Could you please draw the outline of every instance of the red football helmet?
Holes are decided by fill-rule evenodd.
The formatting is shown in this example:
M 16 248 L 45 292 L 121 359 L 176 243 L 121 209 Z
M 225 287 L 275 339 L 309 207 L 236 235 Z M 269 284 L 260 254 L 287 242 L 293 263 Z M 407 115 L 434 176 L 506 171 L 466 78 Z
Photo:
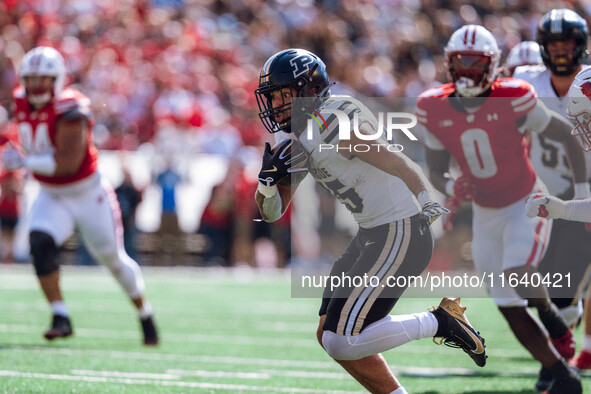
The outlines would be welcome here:
M 497 69 L 499 65 L 500 53 L 495 37 L 483 26 L 475 25 L 466 25 L 461 28 L 452 34 L 445 49 L 446 63 L 450 76 L 453 81 L 457 91 L 462 97 L 472 97 L 477 96 L 487 90 L 496 77 Z

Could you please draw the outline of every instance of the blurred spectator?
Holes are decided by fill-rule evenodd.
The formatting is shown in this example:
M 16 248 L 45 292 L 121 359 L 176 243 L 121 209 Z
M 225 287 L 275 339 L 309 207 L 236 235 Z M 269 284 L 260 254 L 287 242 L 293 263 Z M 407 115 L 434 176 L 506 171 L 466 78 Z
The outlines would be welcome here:
M 455 0 L 312 1 L 229 1 L 201 2 L 174 0 L 77 2 L 72 0 L 49 2 L 33 0 L 3 2 L 0 6 L 0 104 L 7 102 L 11 88 L 16 85 L 14 67 L 26 51 L 37 45 L 52 45 L 63 53 L 73 74 L 72 80 L 94 103 L 98 129 L 108 130 L 100 147 L 135 149 L 137 145 L 153 139 L 167 120 L 199 133 L 209 131 L 218 111 L 224 108 L 229 114 L 226 122 L 241 128 L 244 113 L 251 113 L 255 105 L 252 93 L 258 77 L 256 67 L 272 54 L 287 47 L 300 47 L 312 50 L 326 60 L 329 72 L 336 80 L 365 96 L 412 96 L 445 78 L 442 49 L 450 34 L 461 25 L 471 23 L 482 24 L 493 32 L 504 51 L 521 41 L 533 39 L 537 21 L 549 8 L 570 7 L 588 19 L 591 7 L 582 0 L 565 0 L 464 2 Z M 348 64 L 346 73 L 341 65 Z
M 456 0 L 300 1 L 293 2 L 281 0 L 214 1 L 155 0 L 151 1 L 75 1 L 9 0 L 0 3 L 0 105 L 9 103 L 11 90 L 17 85 L 15 70 L 25 52 L 37 45 L 50 45 L 62 51 L 71 72 L 71 82 L 91 99 L 96 120 L 95 135 L 97 146 L 102 149 L 134 150 L 150 141 L 158 150 L 177 157 L 211 152 L 231 158 L 244 145 L 261 146 L 265 134 L 258 120 L 253 92 L 258 82 L 258 68 L 271 55 L 289 46 L 310 49 L 325 60 L 330 75 L 339 83 L 333 90 L 361 96 L 412 97 L 447 78 L 442 50 L 448 38 L 459 26 L 470 23 L 482 24 L 492 31 L 504 52 L 520 42 L 534 38 L 537 21 L 551 8 L 570 7 L 590 22 L 591 6 L 584 0 L 525 0 L 468 2 Z M 237 234 L 240 253 L 237 261 L 253 261 L 247 238 Z M 253 213 L 246 212 L 234 222 L 249 235 L 252 225 L 244 219 Z
M 232 207 L 231 217 L 232 219 L 230 232 L 231 236 L 228 265 L 255 265 L 254 251 L 255 229 L 255 222 L 253 222 L 253 218 L 257 217 L 257 208 L 252 201 L 252 197 L 255 192 L 258 180 L 256 176 L 253 176 L 247 164 L 252 158 L 253 151 L 249 148 L 245 148 L 238 152 L 235 157 L 231 162 L 224 183 L 228 184 L 231 188 L 234 203 Z M 252 149 L 258 153 L 259 150 Z
M 157 176 L 156 181 L 162 192 L 162 206 L 161 221 L 159 231 L 161 233 L 174 234 L 180 232 L 178 221 L 176 201 L 176 188 L 181 183 L 182 179 L 181 175 L 174 169 L 170 160 L 168 160 L 165 170 Z
M 3 171 L 0 175 L 0 262 L 8 262 L 12 261 L 12 247 L 14 240 L 14 234 L 19 215 L 20 198 L 23 192 L 23 188 L 24 184 L 22 171 Z
M 124 231 L 123 235 L 125 248 L 130 257 L 139 262 L 135 242 L 137 230 L 135 223 L 135 216 L 137 207 L 142 199 L 142 193 L 134 184 L 129 170 L 125 167 L 123 167 L 123 181 L 115 190 L 121 210 L 122 220 Z
M 226 266 L 231 265 L 232 259 L 235 213 L 238 202 L 236 190 L 237 184 L 242 176 L 242 168 L 239 160 L 233 160 L 228 167 L 227 173 L 224 179 L 212 189 L 210 198 L 203 212 L 199 228 L 199 232 L 208 237 L 208 249 L 205 255 L 206 265 L 215 265 Z
M 20 212 L 21 199 L 24 191 L 24 174 L 22 170 L 10 171 L 1 168 L 0 175 L 0 262 L 7 262 L 13 260 L 13 248 L 15 232 Z M 16 124 L 8 120 L 8 111 L 0 104 L 0 146 L 4 146 L 8 143 L 14 145 L 18 143 L 18 133 Z

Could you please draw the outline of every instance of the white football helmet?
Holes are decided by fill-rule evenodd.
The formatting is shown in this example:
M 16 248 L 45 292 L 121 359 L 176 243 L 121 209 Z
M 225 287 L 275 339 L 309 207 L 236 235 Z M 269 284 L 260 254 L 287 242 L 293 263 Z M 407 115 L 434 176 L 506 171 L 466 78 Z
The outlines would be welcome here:
M 591 68 L 586 68 L 577 74 L 568 92 L 568 97 L 567 116 L 574 126 L 571 134 L 581 148 L 587 152 L 591 150 Z
M 508 55 L 504 66 L 509 72 L 512 75 L 516 67 L 528 65 L 541 65 L 543 62 L 540 52 L 540 48 L 537 42 L 531 41 L 523 41 L 513 47 Z
M 53 88 L 53 92 L 49 91 L 45 92 L 27 92 L 27 97 L 30 103 L 36 106 L 40 106 L 44 105 L 52 99 L 52 92 L 54 97 L 60 96 L 65 84 L 66 74 L 65 61 L 61 54 L 55 49 L 50 47 L 40 46 L 31 50 L 24 56 L 21 64 L 19 73 L 20 83 L 25 87 L 24 78 L 31 76 L 49 76 L 54 78 Z
M 493 35 L 484 26 L 474 25 L 466 25 L 454 32 L 445 47 L 446 65 L 458 93 L 464 97 L 472 97 L 477 96 L 487 90 L 496 77 L 501 52 Z

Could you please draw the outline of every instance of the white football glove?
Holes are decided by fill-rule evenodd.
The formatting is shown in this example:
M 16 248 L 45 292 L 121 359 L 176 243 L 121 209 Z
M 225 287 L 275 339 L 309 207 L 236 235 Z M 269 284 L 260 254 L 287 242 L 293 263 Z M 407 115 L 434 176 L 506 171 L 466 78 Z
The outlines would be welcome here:
M 6 169 L 10 171 L 22 168 L 25 164 L 24 156 L 20 152 L 13 148 L 9 148 L 2 153 L 1 159 L 3 164 Z
M 529 197 L 526 203 L 526 212 L 527 216 L 532 218 L 537 216 L 542 217 L 548 217 L 554 219 L 559 219 L 566 218 L 566 204 L 563 200 L 545 193 L 535 193 Z

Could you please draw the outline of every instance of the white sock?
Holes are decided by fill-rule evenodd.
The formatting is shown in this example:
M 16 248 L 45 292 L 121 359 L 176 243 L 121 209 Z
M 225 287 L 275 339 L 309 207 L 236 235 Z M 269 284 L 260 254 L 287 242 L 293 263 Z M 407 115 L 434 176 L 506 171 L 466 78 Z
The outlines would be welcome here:
M 151 317 L 153 314 L 153 310 L 150 303 L 144 300 L 142 308 L 138 310 L 138 315 L 140 319 L 145 319 Z
M 588 352 L 591 352 L 591 336 L 587 335 L 584 335 L 582 349 Z
M 390 394 L 408 394 L 406 390 L 405 390 L 402 386 L 397 389 L 391 392 Z
M 427 338 L 432 337 L 436 334 L 438 327 L 438 323 L 437 319 L 433 313 L 429 312 L 424 312 L 418 313 L 413 314 L 419 321 L 420 330 L 421 330 L 420 334 L 420 338 Z
M 431 337 L 435 335 L 438 325 L 437 320 L 433 314 L 427 312 L 406 315 L 389 315 L 365 328 L 358 336 L 346 336 L 338 335 L 326 330 L 323 335 L 323 344 L 327 353 L 336 359 L 341 359 L 345 360 L 358 359 L 379 353 L 397 347 L 414 340 Z
M 357 337 L 355 344 L 367 343 L 368 346 L 374 346 L 381 349 L 372 354 L 376 354 L 399 346 L 411 341 L 423 338 L 431 337 L 437 332 L 437 320 L 433 314 L 429 312 L 420 313 L 405 315 L 389 315 L 365 328 Z
M 69 313 L 67 307 L 63 301 L 55 301 L 50 304 L 53 314 L 68 317 Z

